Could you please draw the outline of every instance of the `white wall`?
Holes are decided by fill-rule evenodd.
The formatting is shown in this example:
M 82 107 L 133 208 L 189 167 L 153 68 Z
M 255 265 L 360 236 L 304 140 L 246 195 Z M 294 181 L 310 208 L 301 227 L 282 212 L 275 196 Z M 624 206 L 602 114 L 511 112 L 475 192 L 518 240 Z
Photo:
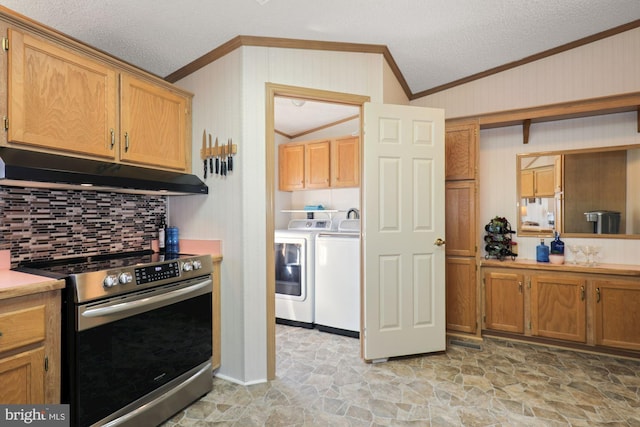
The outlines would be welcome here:
M 444 108 L 447 118 L 469 116 L 491 112 L 640 91 L 640 27 L 633 30 L 460 86 L 412 101 L 412 105 Z M 522 144 L 522 126 L 482 130 L 480 134 L 479 166 L 480 172 L 480 221 L 486 224 L 494 215 L 506 216 L 515 228 L 516 213 L 516 154 L 552 150 L 633 144 L 640 144 L 640 136 L 637 132 L 637 113 L 620 114 L 533 124 L 529 144 Z M 616 239 L 562 239 L 569 243 L 603 245 L 602 262 L 638 264 L 639 240 Z M 515 236 L 519 246 L 519 258 L 535 259 L 535 247 L 540 240 Z M 479 247 L 484 249 L 482 229 L 478 236 Z M 637 207 L 639 197 L 632 200 Z
M 388 63 L 384 60 L 383 73 L 384 78 L 383 89 L 383 102 L 387 104 L 409 105 L 409 100 Z
M 181 237 L 223 239 L 222 288 L 222 359 L 219 375 L 246 384 L 265 381 L 267 372 L 266 359 L 266 240 L 265 137 L 266 91 L 265 86 L 267 82 L 369 96 L 373 102 L 383 102 L 383 59 L 381 55 L 256 47 L 242 47 L 176 83 L 195 94 L 193 112 L 193 172 L 202 177 L 202 162 L 198 159 L 203 126 L 224 138 L 231 137 L 238 143 L 239 153 L 235 161 L 233 174 L 224 179 L 217 177 L 206 179 L 211 188 L 209 196 L 171 197 L 170 202 L 170 220 L 180 227 Z
M 241 86 L 242 54 L 237 50 L 181 80 L 177 85 L 193 92 L 192 115 L 193 140 L 192 147 L 192 172 L 200 177 L 209 187 L 209 195 L 169 197 L 169 222 L 179 226 L 181 239 L 218 239 L 222 241 L 223 261 L 221 267 L 221 278 L 222 326 L 221 330 L 222 350 L 221 374 L 243 379 L 244 359 L 238 356 L 244 354 L 244 293 L 243 272 L 245 268 L 242 257 L 244 230 L 241 217 L 243 210 L 242 190 L 245 180 L 246 158 L 251 156 L 251 151 L 241 134 Z M 204 180 L 202 163 L 200 155 L 202 133 L 204 128 L 221 142 L 231 138 L 238 144 L 238 154 L 234 160 L 234 171 L 225 178 L 218 175 L 209 176 Z

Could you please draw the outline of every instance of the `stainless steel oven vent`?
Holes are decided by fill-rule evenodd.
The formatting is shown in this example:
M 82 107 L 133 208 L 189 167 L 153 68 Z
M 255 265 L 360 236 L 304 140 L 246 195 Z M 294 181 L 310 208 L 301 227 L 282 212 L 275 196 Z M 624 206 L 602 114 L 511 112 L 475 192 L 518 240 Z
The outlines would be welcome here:
M 196 194 L 208 194 L 208 188 L 196 175 L 147 168 L 40 152 L 4 147 L 0 147 L 0 185 L 43 188 L 77 189 L 139 194 L 177 195 Z

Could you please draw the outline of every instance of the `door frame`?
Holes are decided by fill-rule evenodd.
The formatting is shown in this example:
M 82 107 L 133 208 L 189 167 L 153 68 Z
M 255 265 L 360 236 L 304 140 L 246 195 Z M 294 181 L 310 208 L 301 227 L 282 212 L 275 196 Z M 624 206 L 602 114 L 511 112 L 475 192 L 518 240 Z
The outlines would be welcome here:
M 271 83 L 267 82 L 265 86 L 266 92 L 265 133 L 265 174 L 266 196 L 265 204 L 266 222 L 266 272 L 267 276 L 266 297 L 266 310 L 267 380 L 272 380 L 276 378 L 275 308 L 275 268 L 274 261 L 275 205 L 275 126 L 274 122 L 275 104 L 274 98 L 278 96 L 291 97 L 302 99 L 358 106 L 360 110 L 360 119 L 363 115 L 363 104 L 370 101 L 371 97 L 367 96 Z M 362 167 L 362 160 L 363 144 L 360 143 L 360 162 Z M 360 138 L 362 142 L 362 120 L 360 120 Z

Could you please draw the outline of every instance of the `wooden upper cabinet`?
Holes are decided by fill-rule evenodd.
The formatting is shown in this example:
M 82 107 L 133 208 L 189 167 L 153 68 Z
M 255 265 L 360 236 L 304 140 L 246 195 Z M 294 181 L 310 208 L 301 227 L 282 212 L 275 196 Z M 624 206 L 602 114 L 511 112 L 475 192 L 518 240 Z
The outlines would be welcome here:
M 359 137 L 345 137 L 340 138 L 288 143 L 280 144 L 278 149 L 279 191 L 293 191 L 307 189 L 318 189 L 348 187 L 359 187 L 360 175 L 360 156 Z
M 162 87 L 147 82 L 127 74 L 121 74 L 121 115 L 120 156 L 123 161 L 148 166 L 156 166 L 179 170 L 187 170 L 186 153 L 186 140 L 187 106 L 188 100 L 183 96 Z
M 637 281 L 613 280 L 599 280 L 594 282 L 594 290 L 593 301 L 595 308 L 595 321 L 596 344 L 606 346 L 635 350 L 640 351 L 640 287 Z
M 489 329 L 519 333 L 524 333 L 524 276 L 521 274 L 506 272 L 485 272 L 484 276 L 485 290 L 485 327 Z
M 445 133 L 445 180 L 472 180 L 476 178 L 477 160 L 477 144 L 478 126 L 476 122 L 466 124 L 447 126 Z
M 314 142 L 305 144 L 305 188 L 310 189 L 328 188 L 330 183 L 330 140 Z
M 532 275 L 531 280 L 531 335 L 580 342 L 586 342 L 586 284 L 584 278 L 576 277 L 561 277 L 549 275 Z
M 111 159 L 116 159 L 115 136 L 117 129 L 117 88 L 116 71 L 112 68 L 41 39 L 9 28 L 8 87 L 8 143 L 20 144 L 38 148 L 77 153 Z
M 304 189 L 304 184 L 305 148 L 304 144 L 281 144 L 279 147 L 279 155 L 278 159 L 279 163 L 279 191 L 291 191 Z
M 556 174 L 554 166 L 546 166 L 538 168 L 522 170 L 520 176 L 521 193 L 520 194 L 522 198 L 543 197 L 555 197 L 556 179 Z
M 359 137 L 351 137 L 336 139 L 331 142 L 331 187 L 358 187 L 360 183 L 360 150 Z

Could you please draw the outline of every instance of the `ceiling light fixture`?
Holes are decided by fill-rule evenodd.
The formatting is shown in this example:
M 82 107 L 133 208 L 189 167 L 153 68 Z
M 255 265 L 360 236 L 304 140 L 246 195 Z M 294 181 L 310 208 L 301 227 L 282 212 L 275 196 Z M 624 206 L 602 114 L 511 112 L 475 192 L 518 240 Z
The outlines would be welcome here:
M 269 1 L 270 0 L 256 0 L 257 3 L 262 6 L 263 5 Z
M 297 107 L 302 107 L 304 105 L 306 101 L 305 100 L 295 99 L 291 99 L 292 104 Z

